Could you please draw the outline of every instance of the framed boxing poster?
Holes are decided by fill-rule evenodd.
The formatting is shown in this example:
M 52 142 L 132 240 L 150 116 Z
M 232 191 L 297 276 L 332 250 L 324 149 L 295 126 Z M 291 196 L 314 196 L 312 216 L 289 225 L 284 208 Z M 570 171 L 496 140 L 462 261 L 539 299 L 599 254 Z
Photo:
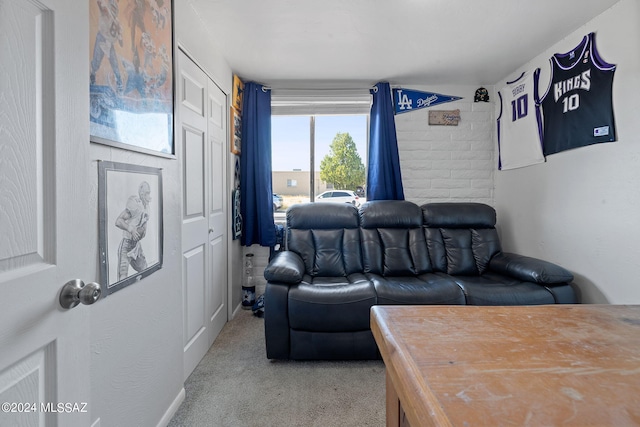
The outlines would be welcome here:
M 175 158 L 173 116 L 174 110 L 173 41 L 173 11 L 172 0 L 89 0 L 90 20 L 90 49 L 89 53 L 90 75 L 90 141 L 164 157 Z
M 162 267 L 163 255 L 163 227 L 162 170 L 156 168 L 105 161 L 98 161 L 99 250 L 100 258 L 100 279 L 106 296 L 143 279 Z

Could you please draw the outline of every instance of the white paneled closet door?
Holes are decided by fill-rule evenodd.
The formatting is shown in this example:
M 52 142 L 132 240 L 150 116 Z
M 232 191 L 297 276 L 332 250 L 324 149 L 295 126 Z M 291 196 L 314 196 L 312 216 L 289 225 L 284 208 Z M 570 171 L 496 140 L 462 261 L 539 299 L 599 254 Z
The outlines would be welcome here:
M 184 341 L 184 379 L 188 377 L 212 344 L 227 320 L 227 228 L 226 166 L 227 162 L 227 117 L 226 96 L 208 76 L 180 49 L 178 60 L 179 69 L 177 85 L 178 131 L 179 157 L 182 167 L 183 191 L 182 238 Z

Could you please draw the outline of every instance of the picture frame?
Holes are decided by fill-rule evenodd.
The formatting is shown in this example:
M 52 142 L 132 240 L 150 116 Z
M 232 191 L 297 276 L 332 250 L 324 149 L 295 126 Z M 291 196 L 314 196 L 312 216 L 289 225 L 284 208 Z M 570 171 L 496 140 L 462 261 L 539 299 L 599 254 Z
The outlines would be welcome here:
M 430 110 L 428 117 L 428 125 L 457 126 L 461 118 L 459 109 L 454 110 Z
M 236 189 L 232 191 L 232 239 L 236 240 L 240 238 L 242 234 L 242 227 L 241 206 L 240 189 L 236 187 Z
M 242 113 L 242 109 L 244 89 L 244 84 L 238 76 L 234 74 L 233 77 L 232 101 L 232 106 L 240 113 Z
M 90 49 L 89 53 L 90 73 L 90 141 L 163 157 L 175 158 L 174 126 L 173 19 L 173 0 L 90 0 Z
M 107 161 L 98 161 L 98 193 L 100 280 L 106 296 L 143 279 L 161 268 L 163 263 L 163 208 L 162 169 Z
M 242 119 L 240 113 L 234 108 L 230 106 L 230 117 L 231 141 L 231 152 L 237 155 L 241 155 L 241 142 L 242 138 L 241 121 Z

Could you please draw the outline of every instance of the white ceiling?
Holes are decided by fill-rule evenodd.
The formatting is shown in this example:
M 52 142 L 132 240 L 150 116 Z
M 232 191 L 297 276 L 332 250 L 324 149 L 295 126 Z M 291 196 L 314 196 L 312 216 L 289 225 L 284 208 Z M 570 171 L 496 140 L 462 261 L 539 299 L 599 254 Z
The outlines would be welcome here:
M 267 84 L 311 82 L 321 83 L 364 82 L 368 84 L 383 81 L 406 84 L 491 84 L 512 72 L 620 0 L 187 0 L 207 27 L 209 33 L 234 72 L 246 80 L 253 80 Z

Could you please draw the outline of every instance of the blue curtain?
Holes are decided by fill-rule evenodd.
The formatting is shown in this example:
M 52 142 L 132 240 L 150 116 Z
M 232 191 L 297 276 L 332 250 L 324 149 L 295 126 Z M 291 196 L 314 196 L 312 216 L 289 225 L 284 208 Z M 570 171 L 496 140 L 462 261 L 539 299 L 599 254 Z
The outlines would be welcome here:
M 271 95 L 269 90 L 263 90 L 263 86 L 252 82 L 245 84 L 243 99 L 242 115 L 241 164 L 241 211 L 243 226 L 241 241 L 242 245 L 249 246 L 253 244 L 258 244 L 262 246 L 272 246 L 276 243 L 275 227 L 273 217 L 272 184 L 271 131 Z
M 370 138 L 367 186 L 367 200 L 404 200 L 404 195 L 402 182 L 394 116 L 394 110 L 389 83 L 378 83 L 372 91 L 373 99 L 370 118 Z

